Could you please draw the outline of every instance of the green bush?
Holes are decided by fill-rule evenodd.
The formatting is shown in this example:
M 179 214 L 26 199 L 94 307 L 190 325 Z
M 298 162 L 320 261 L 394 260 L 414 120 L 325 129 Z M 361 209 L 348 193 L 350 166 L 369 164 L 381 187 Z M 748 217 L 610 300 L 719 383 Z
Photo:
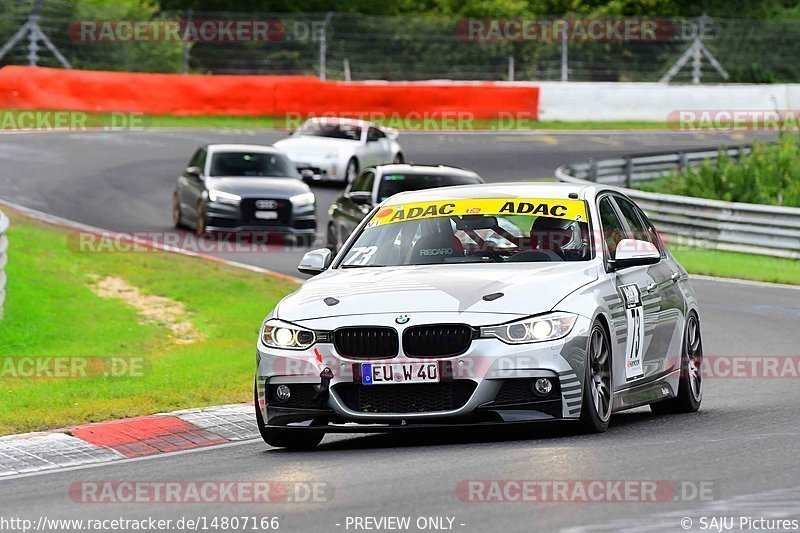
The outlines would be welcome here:
M 715 161 L 706 161 L 697 167 L 685 169 L 682 173 L 676 173 L 660 179 L 641 184 L 639 188 L 648 191 L 738 202 L 800 207 L 800 139 L 795 135 L 783 134 L 777 143 L 755 143 L 752 152 L 738 160 L 720 150 L 719 158 Z

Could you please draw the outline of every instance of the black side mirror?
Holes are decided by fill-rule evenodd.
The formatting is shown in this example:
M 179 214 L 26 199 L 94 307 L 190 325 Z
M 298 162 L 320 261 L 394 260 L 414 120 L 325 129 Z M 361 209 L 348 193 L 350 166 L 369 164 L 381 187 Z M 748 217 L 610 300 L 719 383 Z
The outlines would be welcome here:
M 188 177 L 194 178 L 196 179 L 200 179 L 201 173 L 201 169 L 197 166 L 191 166 L 187 168 L 186 168 L 185 172 Z
M 351 192 L 349 195 L 350 200 L 354 203 L 360 205 L 372 206 L 373 204 L 372 196 L 370 192 L 362 191 L 357 191 L 355 192 Z

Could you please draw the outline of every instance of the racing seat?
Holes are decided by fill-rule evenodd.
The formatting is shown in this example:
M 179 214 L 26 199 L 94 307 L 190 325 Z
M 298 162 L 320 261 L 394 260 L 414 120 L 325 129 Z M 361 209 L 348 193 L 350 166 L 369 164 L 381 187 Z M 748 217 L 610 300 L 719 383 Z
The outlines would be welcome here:
M 448 232 L 434 232 L 422 236 L 414 245 L 410 260 L 410 264 L 437 264 L 444 263 L 447 258 L 460 257 L 464 257 L 465 251 L 462 243 L 456 236 Z

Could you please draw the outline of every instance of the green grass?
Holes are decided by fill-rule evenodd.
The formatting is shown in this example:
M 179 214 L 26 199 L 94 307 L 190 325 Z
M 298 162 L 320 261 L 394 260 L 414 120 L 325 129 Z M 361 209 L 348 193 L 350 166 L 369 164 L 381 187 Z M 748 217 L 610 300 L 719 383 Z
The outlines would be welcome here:
M 495 119 L 457 120 L 449 116 L 442 120 L 424 122 L 417 118 L 411 117 L 406 120 L 391 116 L 383 120 L 374 121 L 404 131 L 435 130 L 538 130 L 594 130 L 617 129 L 664 130 L 670 127 L 667 122 L 607 121 L 594 122 L 588 121 L 537 121 L 524 118 L 515 121 Z M 301 119 L 278 116 L 196 116 L 144 115 L 132 113 L 125 120 L 134 120 L 134 127 L 143 128 L 159 128 L 163 127 L 207 129 L 225 128 L 244 129 L 296 129 L 302 123 Z M 108 127 L 122 124 L 117 118 L 114 122 L 110 113 L 82 113 L 76 112 L 75 121 L 88 127 Z M 0 129 L 11 129 L 23 123 L 17 118 L 20 110 L 0 110 L 0 115 L 6 116 L 6 120 L 0 120 Z M 45 114 L 50 112 L 43 110 Z
M 8 210 L 11 220 L 7 295 L 4 320 L 0 321 L 0 356 L 35 356 L 142 357 L 146 363 L 140 376 L 70 378 L 23 378 L 0 375 L 0 434 L 25 432 L 192 407 L 251 400 L 256 337 L 263 318 L 285 294 L 295 289 L 295 282 L 257 274 L 207 260 L 159 252 L 141 253 L 81 253 L 67 245 L 68 231 L 40 224 Z M 98 297 L 88 287 L 92 275 L 119 277 L 148 294 L 164 296 L 184 303 L 189 320 L 206 338 L 193 344 L 176 345 L 166 324 L 144 324 L 134 309 L 119 299 Z
M 706 161 L 694 168 L 686 168 L 680 173 L 676 173 L 651 181 L 639 183 L 638 187 L 647 191 L 738 202 L 795 207 L 800 207 L 800 140 L 795 134 L 783 134 L 777 142 L 771 143 L 755 142 L 751 153 L 738 160 L 729 156 L 721 151 L 717 161 Z
M 670 249 L 675 256 L 690 273 L 695 274 L 778 283 L 800 285 L 800 260 L 780 258 L 698 248 L 676 247 Z

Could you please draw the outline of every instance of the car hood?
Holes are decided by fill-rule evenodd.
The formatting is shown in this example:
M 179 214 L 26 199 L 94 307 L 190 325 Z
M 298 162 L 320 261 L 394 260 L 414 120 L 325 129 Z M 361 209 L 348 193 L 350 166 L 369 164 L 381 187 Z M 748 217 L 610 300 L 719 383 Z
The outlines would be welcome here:
M 256 197 L 287 198 L 310 191 L 309 187 L 300 178 L 284 177 L 209 177 L 206 183 L 207 188 L 235 194 L 244 197 Z
M 309 136 L 296 135 L 289 138 L 280 140 L 273 145 L 286 153 L 290 158 L 294 160 L 298 158 L 314 156 L 324 156 L 336 150 L 353 150 L 359 143 L 359 141 L 340 139 Z
M 551 311 L 562 298 L 598 278 L 597 265 L 588 262 L 572 263 L 548 263 L 415 266 L 411 267 L 335 269 L 327 271 L 308 281 L 297 291 L 283 300 L 276 310 L 276 317 L 293 322 L 329 317 L 366 314 L 427 312 L 436 313 L 490 313 L 486 323 L 497 322 L 497 315 L 504 315 L 507 320 Z M 504 293 L 501 297 L 488 301 L 482 297 L 496 293 Z M 340 302 L 331 307 L 324 302 L 325 298 L 334 298 Z

